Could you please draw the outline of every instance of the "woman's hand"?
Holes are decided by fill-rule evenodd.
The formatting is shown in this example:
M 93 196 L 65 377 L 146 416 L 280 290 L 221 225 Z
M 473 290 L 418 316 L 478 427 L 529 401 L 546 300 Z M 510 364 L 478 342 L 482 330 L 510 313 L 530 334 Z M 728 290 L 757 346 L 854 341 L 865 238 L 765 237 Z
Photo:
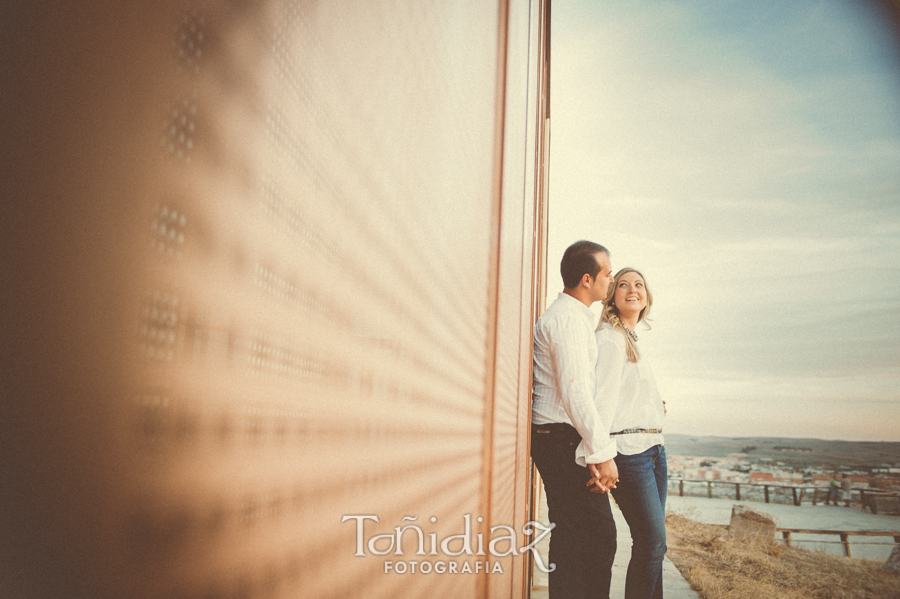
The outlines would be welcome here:
M 590 492 L 597 493 L 606 493 L 610 490 L 615 488 L 618 481 L 618 472 L 617 467 L 613 459 L 597 464 L 587 464 L 592 476 L 585 486 L 593 486 Z

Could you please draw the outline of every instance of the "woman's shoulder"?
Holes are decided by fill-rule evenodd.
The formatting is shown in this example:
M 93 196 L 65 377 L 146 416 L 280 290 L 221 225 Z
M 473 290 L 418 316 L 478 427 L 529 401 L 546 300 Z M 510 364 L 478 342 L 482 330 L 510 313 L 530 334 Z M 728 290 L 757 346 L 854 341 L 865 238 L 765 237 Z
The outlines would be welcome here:
M 595 332 L 595 337 L 598 343 L 607 342 L 619 345 L 624 348 L 626 344 L 624 336 L 620 332 L 616 330 L 608 323 L 604 321 Z

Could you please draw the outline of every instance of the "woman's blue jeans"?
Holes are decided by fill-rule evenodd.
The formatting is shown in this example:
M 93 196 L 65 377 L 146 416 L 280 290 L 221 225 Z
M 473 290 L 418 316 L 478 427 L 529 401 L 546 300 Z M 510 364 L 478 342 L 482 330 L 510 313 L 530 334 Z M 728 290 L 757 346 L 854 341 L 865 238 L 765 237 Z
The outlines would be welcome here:
M 641 453 L 633 455 L 618 454 L 615 460 L 619 475 L 619 481 L 612 493 L 630 528 L 632 539 L 632 551 L 626 578 L 625 599 L 663 599 L 662 564 L 666 550 L 665 507 L 667 495 L 667 471 L 665 451 L 663 445 L 657 445 Z

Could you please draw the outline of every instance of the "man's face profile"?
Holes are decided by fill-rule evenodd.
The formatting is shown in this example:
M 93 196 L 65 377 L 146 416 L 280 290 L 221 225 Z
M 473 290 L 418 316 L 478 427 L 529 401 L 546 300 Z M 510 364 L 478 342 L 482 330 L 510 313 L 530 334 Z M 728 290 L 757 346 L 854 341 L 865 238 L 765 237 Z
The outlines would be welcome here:
M 592 301 L 600 301 L 606 298 L 609 284 L 612 282 L 611 271 L 612 271 L 610 258 L 608 254 L 604 252 L 598 252 L 594 256 L 600 266 L 600 270 L 594 280 L 591 289 L 591 297 Z

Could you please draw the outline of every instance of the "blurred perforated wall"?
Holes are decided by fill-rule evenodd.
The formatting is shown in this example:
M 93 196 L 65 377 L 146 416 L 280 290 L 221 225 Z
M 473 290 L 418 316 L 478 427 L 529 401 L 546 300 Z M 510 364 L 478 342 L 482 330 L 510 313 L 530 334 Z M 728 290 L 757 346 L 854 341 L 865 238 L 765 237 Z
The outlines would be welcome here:
M 502 574 L 385 573 L 385 560 L 416 559 L 414 532 L 406 538 L 407 556 L 357 555 L 357 530 L 345 515 L 377 515 L 381 522 L 365 521 L 365 538 L 413 523 L 440 539 L 463 531 L 465 514 L 488 540 L 493 524 L 520 528 L 528 518 L 531 476 L 527 450 L 535 270 L 542 251 L 543 43 L 544 6 L 539 2 L 309 0 L 5 3 L 2 12 L 3 224 L 2 317 L 2 497 L 0 589 L 4 597 L 274 598 L 279 597 L 526 597 L 528 556 L 467 558 L 501 563 Z

